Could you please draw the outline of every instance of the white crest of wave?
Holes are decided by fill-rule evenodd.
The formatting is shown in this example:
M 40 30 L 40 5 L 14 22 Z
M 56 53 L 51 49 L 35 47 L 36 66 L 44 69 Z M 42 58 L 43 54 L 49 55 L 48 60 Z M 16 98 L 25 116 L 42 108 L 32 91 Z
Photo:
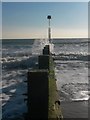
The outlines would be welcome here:
M 90 96 L 89 97 L 90 91 L 80 91 L 76 93 L 74 97 L 76 98 L 72 99 L 74 101 L 85 101 L 89 100 Z
M 42 51 L 45 46 L 45 45 L 49 45 L 50 47 L 50 52 L 53 53 L 54 53 L 54 44 L 48 41 L 50 40 L 47 39 L 36 39 L 32 47 L 32 54 L 35 55 L 42 54 Z

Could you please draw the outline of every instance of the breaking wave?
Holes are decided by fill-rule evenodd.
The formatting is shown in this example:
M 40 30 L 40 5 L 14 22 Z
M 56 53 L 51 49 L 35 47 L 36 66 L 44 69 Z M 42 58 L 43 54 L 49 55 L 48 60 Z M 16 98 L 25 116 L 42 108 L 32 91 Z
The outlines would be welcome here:
M 65 60 L 63 61 L 70 60 L 75 60 L 88 61 L 90 60 L 90 55 L 86 54 L 78 54 L 72 53 L 64 54 L 63 53 L 56 55 L 54 53 L 53 58 L 55 60 Z
M 49 45 L 50 47 L 50 52 L 53 53 L 54 51 L 54 44 L 53 43 L 48 41 L 48 39 L 38 39 L 40 40 L 35 40 L 35 41 L 32 48 L 32 54 L 34 55 L 38 55 L 42 54 L 42 51 L 45 46 L 45 45 Z
M 71 83 L 67 84 L 64 84 L 61 88 L 61 90 L 59 90 L 59 93 L 61 97 L 62 102 L 63 101 L 76 101 L 74 102 L 78 101 L 76 102 L 81 101 L 88 101 L 90 97 L 90 91 L 88 89 L 88 84 L 86 83 Z

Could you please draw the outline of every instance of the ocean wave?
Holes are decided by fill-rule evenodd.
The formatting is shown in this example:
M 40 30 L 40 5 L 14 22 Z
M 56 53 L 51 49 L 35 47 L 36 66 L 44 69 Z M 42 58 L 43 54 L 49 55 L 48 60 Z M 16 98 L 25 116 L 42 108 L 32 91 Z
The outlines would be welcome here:
M 8 56 L 0 59 L 1 63 L 8 63 L 13 62 L 20 61 L 30 58 L 30 56 L 25 56 L 27 55 L 24 56 L 20 57 L 22 56 L 17 57 L 19 56 L 12 57 Z
M 3 98 L 1 95 L 2 104 L 3 103 L 2 105 L 3 113 L 2 112 L 3 116 L 3 120 L 4 120 L 5 117 L 5 120 L 13 118 L 11 119 L 14 119 L 22 115 L 27 111 L 27 107 L 25 103 L 24 104 L 24 99 L 23 92 L 24 94 L 27 90 L 27 86 L 26 83 L 23 82 L 27 80 L 27 74 L 28 70 L 16 69 L 18 70 L 13 70 L 13 71 L 11 70 L 6 72 L 4 69 L 3 74 L 3 82 L 2 80 L 3 84 L 2 82 L 3 86 L 2 90 L 3 94 Z
M 0 101 L 2 101 L 2 105 L 3 107 L 10 98 L 10 96 L 5 94 L 6 93 L 2 93 L 1 95 L 0 93 Z
M 73 53 L 75 54 L 71 53 L 66 54 L 62 53 L 57 55 L 55 54 L 53 54 L 53 59 L 56 60 L 76 60 L 89 61 L 90 59 L 90 55 L 86 54 L 78 54 L 76 53 L 77 54 Z
M 45 46 L 45 45 L 49 45 L 50 47 L 50 52 L 53 53 L 54 53 L 54 44 L 49 42 L 48 39 L 41 39 L 39 40 L 35 40 L 33 45 L 32 48 L 32 54 L 34 55 L 38 55 L 42 54 L 42 51 Z
M 77 101 L 77 102 L 81 101 L 85 101 L 89 100 L 90 96 L 90 91 L 88 89 L 88 84 L 86 83 L 68 83 L 70 84 L 65 84 L 61 87 L 61 91 L 60 89 L 59 92 L 60 96 L 64 99 L 60 99 L 63 101 Z
M 65 39 L 61 38 L 63 39 L 52 39 L 52 42 L 55 44 L 84 44 L 82 43 L 86 44 L 84 43 L 88 44 L 90 42 L 89 39 L 86 38 L 85 40 L 85 38 L 81 39 L 83 38 L 79 39 L 81 38 L 77 39 L 78 38 L 72 39 L 73 38 L 69 39 Z
M 90 91 L 79 91 L 79 92 L 75 94 L 74 98 L 72 98 L 72 101 L 78 101 L 76 102 L 81 101 L 85 101 L 89 100 L 90 96 L 88 95 L 90 95 Z
M 9 58 L 11 59 L 5 62 L 3 62 L 2 67 L 4 69 L 15 69 L 20 68 L 27 69 L 25 68 L 35 67 L 36 65 L 37 60 L 37 56 L 28 57 L 24 56 L 23 58 Z M 6 59 L 5 58 L 5 60 L 6 60 Z

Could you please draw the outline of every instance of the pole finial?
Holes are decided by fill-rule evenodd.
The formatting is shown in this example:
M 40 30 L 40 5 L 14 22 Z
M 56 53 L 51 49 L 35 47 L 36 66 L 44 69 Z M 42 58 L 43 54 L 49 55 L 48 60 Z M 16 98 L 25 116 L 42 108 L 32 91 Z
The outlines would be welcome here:
M 48 14 L 47 19 L 51 19 L 51 15 L 49 15 Z

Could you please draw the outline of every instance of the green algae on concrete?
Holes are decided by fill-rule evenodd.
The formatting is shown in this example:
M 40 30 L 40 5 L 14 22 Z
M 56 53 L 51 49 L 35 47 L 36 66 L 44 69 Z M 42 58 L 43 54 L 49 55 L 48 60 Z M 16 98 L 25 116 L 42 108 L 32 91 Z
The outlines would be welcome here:
M 48 111 L 48 118 L 50 119 L 54 118 L 55 119 L 63 119 L 63 118 L 60 106 L 59 104 L 56 104 L 56 101 L 59 101 L 59 96 L 57 90 L 56 81 L 55 77 L 54 64 L 52 57 L 50 55 L 50 64 L 49 77 L 49 98 Z

